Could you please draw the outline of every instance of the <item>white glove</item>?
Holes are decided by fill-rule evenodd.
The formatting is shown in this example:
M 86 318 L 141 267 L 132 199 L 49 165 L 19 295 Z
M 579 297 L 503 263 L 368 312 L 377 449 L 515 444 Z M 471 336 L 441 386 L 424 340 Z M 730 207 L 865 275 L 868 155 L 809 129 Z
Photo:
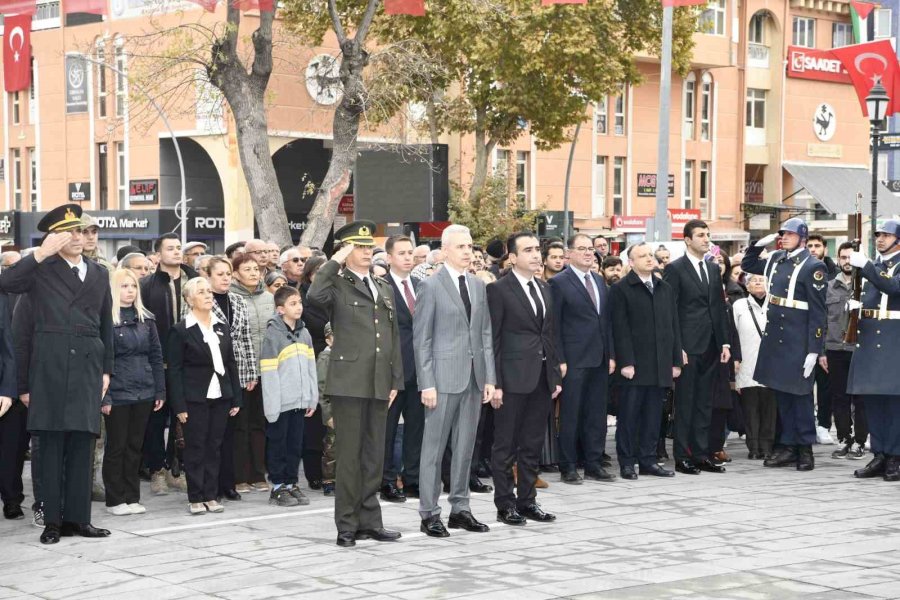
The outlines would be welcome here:
M 868 260 L 864 253 L 857 251 L 852 251 L 849 260 L 850 264 L 854 267 L 861 268 L 865 266 L 868 262 Z
M 803 377 L 806 378 L 810 377 L 811 373 L 812 373 L 814 368 L 817 363 L 818 357 L 816 353 L 811 353 L 806 356 L 804 363 L 804 370 Z
M 852 312 L 857 310 L 861 307 L 861 303 L 858 301 L 853 299 L 849 299 L 847 302 L 846 308 L 847 310 Z
M 772 234 L 768 235 L 756 242 L 755 247 L 765 247 L 773 243 L 777 239 L 778 235 L 776 232 Z

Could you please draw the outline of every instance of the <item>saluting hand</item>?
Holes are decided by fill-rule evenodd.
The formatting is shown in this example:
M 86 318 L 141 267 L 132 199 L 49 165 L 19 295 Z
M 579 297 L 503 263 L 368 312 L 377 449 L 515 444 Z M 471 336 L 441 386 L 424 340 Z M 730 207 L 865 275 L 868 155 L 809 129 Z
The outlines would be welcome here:
M 344 263 L 346 259 L 355 247 L 353 243 L 347 243 L 332 255 L 332 259 L 340 264 Z
M 777 233 L 773 233 L 764 237 L 755 243 L 755 247 L 765 247 L 773 243 L 777 239 L 778 235 Z
M 55 255 L 70 242 L 72 235 L 70 232 L 61 232 L 48 234 L 38 249 L 34 253 L 35 260 L 39 263 L 51 256 Z

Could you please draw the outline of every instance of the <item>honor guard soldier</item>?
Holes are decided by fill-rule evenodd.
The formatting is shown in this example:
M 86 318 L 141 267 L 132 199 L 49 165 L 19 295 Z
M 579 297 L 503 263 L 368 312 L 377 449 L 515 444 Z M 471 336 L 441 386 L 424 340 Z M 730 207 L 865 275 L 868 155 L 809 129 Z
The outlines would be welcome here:
M 783 449 L 763 464 L 768 467 L 795 465 L 800 472 L 814 469 L 812 446 L 816 441 L 816 427 L 813 396 L 813 370 L 823 349 L 827 314 L 825 301 L 827 281 L 826 267 L 805 248 L 809 228 L 801 218 L 790 218 L 779 229 L 782 249 L 772 252 L 765 260 L 760 256 L 764 249 L 777 238 L 776 234 L 766 236 L 748 249 L 741 265 L 744 272 L 765 275 L 768 283 L 767 308 L 767 322 L 753 379 L 761 384 L 774 390 L 782 427 L 781 442 Z
M 862 252 L 852 252 L 849 263 L 858 269 L 865 280 L 861 296 L 862 308 L 851 300 L 850 310 L 859 310 L 858 342 L 850 366 L 847 390 L 848 394 L 860 396 L 864 401 L 874 459 L 865 467 L 854 472 L 855 477 L 866 478 L 882 475 L 885 481 L 900 481 L 900 389 L 894 376 L 895 360 L 900 344 L 900 244 L 900 221 L 888 220 L 876 230 L 876 246 L 879 256 L 872 263 Z
M 384 530 L 378 494 L 382 481 L 387 411 L 398 390 L 402 390 L 404 381 L 400 339 L 392 288 L 388 282 L 370 273 L 374 243 L 375 224 L 369 221 L 357 221 L 340 228 L 335 234 L 335 240 L 343 245 L 320 269 L 308 293 L 309 302 L 321 305 L 328 313 L 334 334 L 329 370 L 324 393 L 330 397 L 336 434 L 335 520 L 338 531 L 337 544 L 344 547 L 355 545 L 355 540 L 368 539 L 391 541 L 400 538 L 400 532 Z
M 114 359 L 112 305 L 108 270 L 82 256 L 84 239 L 81 207 L 69 203 L 51 211 L 38 223 L 38 229 L 48 234 L 35 252 L 0 274 L 0 288 L 3 292 L 27 294 L 34 318 L 33 348 L 27 368 L 30 396 L 28 430 L 39 437 L 41 456 L 39 474 L 42 484 L 45 529 L 40 538 L 43 544 L 57 543 L 61 536 L 106 537 L 111 532 L 91 526 L 91 468 L 94 443 L 100 432 L 100 404 L 108 386 Z

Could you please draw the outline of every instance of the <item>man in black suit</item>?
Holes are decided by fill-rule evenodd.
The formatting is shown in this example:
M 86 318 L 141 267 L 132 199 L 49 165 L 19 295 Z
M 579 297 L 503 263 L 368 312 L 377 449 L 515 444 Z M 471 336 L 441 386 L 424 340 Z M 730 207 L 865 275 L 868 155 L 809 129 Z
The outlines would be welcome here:
M 671 478 L 675 473 L 656 465 L 656 453 L 665 391 L 681 373 L 682 361 L 682 345 L 675 307 L 674 293 L 668 284 L 654 275 L 654 259 L 649 246 L 645 242 L 629 247 L 627 255 L 632 269 L 625 278 L 611 288 L 612 318 L 616 351 L 621 371 L 622 393 L 619 402 L 616 438 L 617 452 L 622 478 L 631 480 L 638 479 L 633 465 L 638 464 L 640 474 Z
M 559 437 L 561 482 L 580 485 L 582 479 L 576 471 L 576 448 L 579 436 L 584 454 L 584 478 L 595 480 L 613 480 L 614 476 L 606 472 L 602 464 L 607 428 L 608 377 L 616 370 L 607 287 L 602 278 L 591 270 L 594 253 L 590 236 L 577 234 L 569 240 L 569 266 L 549 281 L 553 299 L 552 306 L 557 351 L 564 380 L 560 404 L 560 422 Z
M 703 259 L 710 246 L 710 232 L 706 222 L 696 219 L 688 222 L 684 227 L 686 254 L 668 265 L 664 272 L 664 278 L 674 291 L 682 337 L 684 369 L 675 389 L 675 426 L 674 457 L 677 471 L 690 474 L 698 474 L 702 471 L 723 473 L 725 468 L 711 461 L 708 449 L 709 430 L 712 411 L 712 398 L 713 376 L 718 362 L 727 364 L 730 359 L 730 346 L 728 342 L 725 300 L 720 272 L 716 265 L 711 265 Z
M 533 234 L 524 232 L 511 235 L 506 245 L 513 270 L 486 288 L 492 325 L 497 383 L 491 402 L 494 411 L 494 439 L 492 449 L 492 470 L 495 487 L 495 504 L 498 510 L 498 521 L 511 525 L 524 525 L 527 519 L 545 522 L 555 520 L 555 515 L 544 512 L 537 503 L 535 486 L 551 400 L 560 393 L 562 380 L 553 337 L 552 302 L 547 284 L 534 277 L 542 262 L 540 242 Z M 517 461 L 518 481 L 514 485 L 511 466 Z
M 388 409 L 385 442 L 385 454 L 381 495 L 382 500 L 394 502 L 404 502 L 407 497 L 418 498 L 420 457 L 424 426 L 424 410 L 417 384 L 413 340 L 413 316 L 415 309 L 416 294 L 420 281 L 409 276 L 414 264 L 414 247 L 410 238 L 398 235 L 389 238 L 385 244 L 390 271 L 386 278 L 393 287 L 405 378 L 404 390 L 400 390 Z M 402 446 L 402 468 L 403 490 L 398 489 L 396 484 L 397 472 L 393 467 L 393 453 L 398 423 L 402 414 L 404 420 Z

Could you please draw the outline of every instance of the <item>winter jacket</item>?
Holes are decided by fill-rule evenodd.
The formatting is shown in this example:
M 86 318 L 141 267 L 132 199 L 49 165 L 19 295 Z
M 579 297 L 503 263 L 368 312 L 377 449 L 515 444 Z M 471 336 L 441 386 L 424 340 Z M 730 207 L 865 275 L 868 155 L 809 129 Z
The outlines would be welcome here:
M 143 322 L 136 320 L 132 311 L 123 311 L 122 319 L 119 325 L 114 325 L 115 363 L 108 390 L 102 404 L 116 406 L 132 404 L 142 401 L 165 399 L 165 375 L 162 356 L 162 351 L 153 315 L 145 311 Z M 131 318 L 125 318 L 128 312 Z
M 760 331 L 764 332 L 767 324 L 767 312 L 765 307 L 760 306 L 754 298 L 748 297 L 735 302 L 733 309 L 733 315 L 736 330 L 740 340 L 741 350 L 741 365 L 736 374 L 735 381 L 737 389 L 753 387 L 763 387 L 753 379 L 761 343 Z M 752 317 L 756 318 L 755 325 Z
M 315 359 L 311 338 L 302 321 L 298 321 L 295 329 L 291 330 L 278 314 L 269 319 L 260 357 L 264 415 L 270 423 L 276 422 L 280 414 L 291 410 L 315 408 L 318 402 L 318 391 Z
M 164 361 L 167 361 L 168 346 L 167 341 L 169 330 L 174 324 L 182 320 L 182 314 L 176 312 L 176 307 L 184 304 L 175 288 L 174 282 L 166 272 L 159 268 L 156 272 L 146 276 L 140 280 L 141 295 L 145 308 L 154 314 L 158 334 L 162 349 Z M 199 276 L 195 270 L 185 265 L 181 265 L 180 287 L 184 285 L 188 280 Z
M 255 356 L 260 359 L 260 353 L 263 340 L 266 334 L 267 324 L 275 313 L 274 296 L 267 291 L 262 281 L 252 293 L 236 281 L 232 283 L 231 291 L 243 299 L 247 307 L 247 314 L 250 326 L 250 336 Z

